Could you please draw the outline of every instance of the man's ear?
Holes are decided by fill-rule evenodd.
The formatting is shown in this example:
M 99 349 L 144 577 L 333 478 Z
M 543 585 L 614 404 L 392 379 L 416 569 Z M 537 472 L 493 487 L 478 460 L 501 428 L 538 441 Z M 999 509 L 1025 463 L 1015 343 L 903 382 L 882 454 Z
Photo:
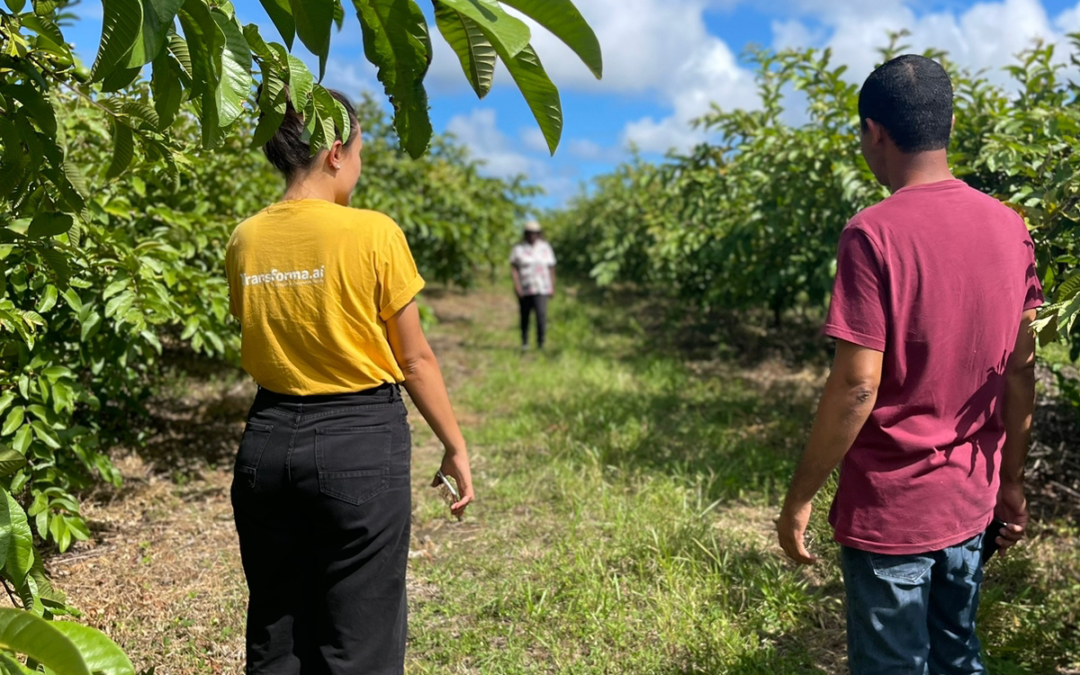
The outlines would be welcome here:
M 873 119 L 867 118 L 866 121 L 867 128 L 870 135 L 871 146 L 881 144 L 884 140 L 885 132 L 883 127 Z

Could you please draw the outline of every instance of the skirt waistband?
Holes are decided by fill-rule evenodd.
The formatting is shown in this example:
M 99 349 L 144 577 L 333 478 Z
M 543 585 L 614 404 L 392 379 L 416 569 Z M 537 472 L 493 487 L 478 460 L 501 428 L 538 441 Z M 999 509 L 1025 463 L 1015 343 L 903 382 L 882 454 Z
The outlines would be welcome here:
M 339 406 L 358 406 L 391 403 L 397 402 L 402 400 L 400 384 L 392 383 L 385 383 L 376 387 L 356 392 L 310 395 L 291 395 L 274 392 L 259 386 L 255 399 L 255 405 L 260 408 L 283 406 L 320 406 L 324 405 Z

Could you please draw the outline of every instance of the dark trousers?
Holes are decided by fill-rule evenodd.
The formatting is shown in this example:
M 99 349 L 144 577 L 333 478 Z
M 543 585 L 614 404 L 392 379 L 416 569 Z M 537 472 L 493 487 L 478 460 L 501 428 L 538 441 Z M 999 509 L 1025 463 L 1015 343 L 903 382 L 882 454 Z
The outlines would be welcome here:
M 522 344 L 527 345 L 529 341 L 530 313 L 535 312 L 537 325 L 537 343 L 539 347 L 544 347 L 546 336 L 547 310 L 548 295 L 525 295 L 519 297 L 520 321 L 521 326 Z
M 247 628 L 247 675 L 400 675 L 404 672 L 407 614 L 405 578 L 410 536 L 411 495 L 409 478 L 411 438 L 398 385 L 388 385 L 363 393 L 320 396 L 283 396 L 259 389 L 238 452 L 231 494 L 243 563 L 250 593 Z

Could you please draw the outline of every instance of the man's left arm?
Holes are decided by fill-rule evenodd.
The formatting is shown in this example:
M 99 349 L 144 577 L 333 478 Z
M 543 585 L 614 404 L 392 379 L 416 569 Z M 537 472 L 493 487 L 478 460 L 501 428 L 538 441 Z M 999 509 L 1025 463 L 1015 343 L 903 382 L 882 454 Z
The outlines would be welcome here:
M 788 492 L 778 524 L 779 543 L 789 557 L 802 564 L 813 564 L 817 560 L 805 549 L 804 538 L 810 517 L 812 500 L 850 449 L 874 408 L 880 383 L 883 357 L 882 352 L 839 339 L 833 366 L 820 401 L 808 444 L 801 459 Z

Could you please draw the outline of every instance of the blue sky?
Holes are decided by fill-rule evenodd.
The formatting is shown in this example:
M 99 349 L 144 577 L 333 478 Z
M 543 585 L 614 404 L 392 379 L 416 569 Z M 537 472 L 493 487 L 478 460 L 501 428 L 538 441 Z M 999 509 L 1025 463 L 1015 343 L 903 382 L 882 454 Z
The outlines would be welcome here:
M 703 138 L 688 122 L 706 111 L 713 100 L 728 108 L 754 106 L 755 100 L 752 73 L 741 54 L 748 45 L 833 47 L 837 61 L 850 65 L 849 76 L 857 82 L 868 74 L 888 31 L 906 28 L 913 33 L 909 41 L 917 50 L 931 46 L 947 49 L 956 61 L 995 72 L 1035 38 L 1064 43 L 1068 33 L 1080 32 L 1080 0 L 766 0 L 575 0 L 597 33 L 604 51 L 605 77 L 599 83 L 566 47 L 535 25 L 533 43 L 562 95 L 565 121 L 562 144 L 555 157 L 550 157 L 528 109 L 505 71 L 496 73 L 496 84 L 489 96 L 479 102 L 463 77 L 458 61 L 435 30 L 435 59 L 427 80 L 436 131 L 451 131 L 486 163 L 486 172 L 503 177 L 524 172 L 548 191 L 540 205 L 557 205 L 577 192 L 585 181 L 629 157 L 631 144 L 648 157 L 660 157 L 667 149 L 686 149 Z M 350 12 L 343 31 L 334 35 L 326 83 L 354 96 L 365 90 L 382 91 L 363 55 L 359 26 Z M 100 36 L 100 2 L 86 0 L 76 9 L 84 18 L 68 33 L 85 59 L 91 62 Z M 265 37 L 277 36 L 256 0 L 234 0 L 242 23 L 258 22 Z M 312 63 L 297 41 L 298 53 Z

